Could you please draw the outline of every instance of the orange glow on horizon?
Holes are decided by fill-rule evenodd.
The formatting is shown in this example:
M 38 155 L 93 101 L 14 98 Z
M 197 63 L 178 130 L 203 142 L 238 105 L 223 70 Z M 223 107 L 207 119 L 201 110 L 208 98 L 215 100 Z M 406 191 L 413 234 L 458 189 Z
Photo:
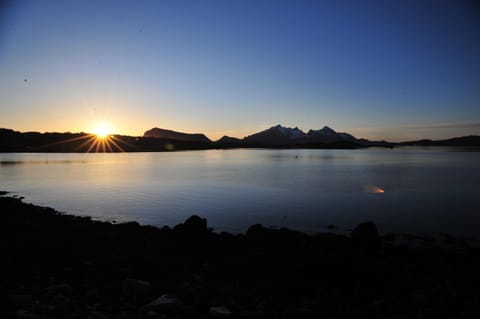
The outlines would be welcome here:
M 104 139 L 110 135 L 111 135 L 111 131 L 110 126 L 108 123 L 98 123 L 97 125 L 96 123 L 94 130 L 93 128 L 93 133 L 100 139 Z

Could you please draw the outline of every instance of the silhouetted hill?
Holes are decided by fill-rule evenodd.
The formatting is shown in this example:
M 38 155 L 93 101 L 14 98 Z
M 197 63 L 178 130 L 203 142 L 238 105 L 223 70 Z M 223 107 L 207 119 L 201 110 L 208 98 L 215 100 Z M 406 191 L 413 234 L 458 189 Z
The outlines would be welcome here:
M 136 137 L 121 135 L 111 135 L 104 139 L 98 139 L 95 135 L 87 133 L 47 133 L 29 132 L 23 133 L 8 129 L 0 129 L 0 152 L 123 152 L 162 151 L 187 150 L 207 149 L 212 147 L 211 142 L 203 142 L 179 140 L 164 138 L 142 137 Z
M 156 127 L 149 130 L 144 133 L 143 137 L 147 137 L 160 138 L 174 140 L 183 141 L 196 142 L 207 143 L 211 143 L 210 139 L 209 139 L 203 134 L 197 133 L 195 134 L 178 132 L 171 130 L 161 129 Z
M 210 141 L 204 134 L 189 134 L 155 128 L 146 132 L 144 137 L 138 137 L 122 135 L 111 135 L 102 140 L 90 133 L 56 133 L 20 132 L 9 129 L 0 129 L 0 152 L 141 152 L 148 151 L 153 152 L 183 150 L 197 150 L 217 148 L 239 148 L 243 147 L 254 148 L 306 148 L 329 149 L 352 149 L 366 147 L 428 146 L 480 146 L 480 136 L 468 136 L 436 141 L 428 140 L 423 140 L 395 143 L 383 141 L 371 141 L 364 139 L 358 139 L 350 134 L 337 132 L 327 126 L 319 130 L 310 130 L 307 134 L 296 127 L 290 128 L 277 125 L 241 139 L 225 136 L 214 142 Z
M 471 136 L 458 137 L 442 140 L 433 140 L 425 139 L 398 143 L 395 145 L 402 146 L 480 146 L 480 136 L 470 135 Z
M 332 143 L 337 142 L 343 142 L 345 141 L 358 143 L 358 140 L 353 136 L 347 133 L 339 133 L 332 129 L 326 126 L 319 130 L 310 130 L 307 134 L 307 138 L 312 142 Z
M 214 142 L 214 145 L 218 148 L 236 148 L 241 147 L 244 145 L 244 141 L 240 139 L 232 137 L 226 136 L 221 137 L 219 140 Z

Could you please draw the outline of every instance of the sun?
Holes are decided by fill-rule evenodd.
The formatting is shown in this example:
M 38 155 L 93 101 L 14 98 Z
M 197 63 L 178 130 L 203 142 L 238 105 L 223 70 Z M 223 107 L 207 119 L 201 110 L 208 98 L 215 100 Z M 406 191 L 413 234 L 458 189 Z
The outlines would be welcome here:
M 114 134 L 114 130 L 108 122 L 96 122 L 88 131 L 91 133 L 82 133 L 78 136 L 77 136 L 59 143 L 63 143 L 77 142 L 80 144 L 75 149 L 75 151 L 83 151 L 87 153 L 93 152 L 97 153 L 100 152 L 104 153 L 125 152 L 125 148 L 135 147 L 127 141 L 123 139 L 120 135 Z
M 110 131 L 107 125 L 103 124 L 100 124 L 95 128 L 94 133 L 98 138 L 103 139 L 107 138 L 110 134 Z

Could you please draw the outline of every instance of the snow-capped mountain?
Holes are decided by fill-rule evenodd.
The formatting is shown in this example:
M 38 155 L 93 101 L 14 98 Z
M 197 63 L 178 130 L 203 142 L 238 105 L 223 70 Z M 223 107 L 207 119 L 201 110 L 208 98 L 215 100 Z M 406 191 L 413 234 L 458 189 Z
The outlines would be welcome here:
M 273 127 L 268 130 L 270 130 L 279 131 L 282 135 L 287 136 L 291 139 L 296 139 L 303 138 L 307 135 L 304 132 L 297 127 L 294 128 L 284 127 L 279 124 L 279 125 Z
M 244 138 L 244 142 L 248 144 L 261 145 L 272 145 L 295 146 L 295 145 L 302 146 L 307 146 L 315 144 L 319 144 L 340 143 L 344 142 L 353 143 L 358 143 L 358 140 L 353 136 L 347 133 L 339 133 L 327 126 L 324 127 L 318 130 L 309 130 L 308 133 L 305 133 L 297 127 L 293 128 L 285 127 L 280 125 L 276 125 L 268 129 Z
M 301 130 L 297 127 L 293 128 L 285 127 L 280 125 L 276 125 L 258 133 L 245 137 L 244 140 L 247 143 L 251 144 L 274 145 L 286 145 L 293 144 L 297 141 L 305 139 L 307 135 Z

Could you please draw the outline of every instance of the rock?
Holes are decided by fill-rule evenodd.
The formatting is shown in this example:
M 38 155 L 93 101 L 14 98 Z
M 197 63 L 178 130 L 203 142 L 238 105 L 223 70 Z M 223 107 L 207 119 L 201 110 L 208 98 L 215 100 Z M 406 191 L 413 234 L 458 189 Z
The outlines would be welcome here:
M 229 309 L 223 306 L 217 306 L 215 307 L 210 307 L 209 311 L 209 315 L 214 318 L 225 318 L 230 317 L 232 313 L 231 312 Z
M 39 317 L 35 314 L 29 311 L 22 309 L 17 311 L 16 311 L 13 316 L 13 318 L 22 319 L 38 319 Z
M 94 319 L 108 319 L 110 318 L 103 313 L 99 311 L 93 311 L 90 316 L 89 318 Z
M 374 251 L 380 249 L 382 246 L 382 242 L 376 226 L 373 222 L 367 222 L 359 224 L 351 233 L 351 238 L 354 244 L 366 250 Z
M 235 318 L 242 319 L 263 319 L 267 317 L 265 313 L 260 311 L 250 310 L 242 310 L 244 311 L 239 311 L 239 312 L 235 314 Z
M 207 219 L 202 218 L 196 215 L 193 215 L 187 219 L 184 223 L 184 227 L 183 227 L 185 231 L 193 233 L 203 233 L 208 231 L 207 226 Z
M 143 307 L 146 311 L 153 311 L 162 312 L 173 309 L 178 308 L 182 306 L 182 302 L 172 295 L 164 294 L 159 297 Z
M 18 307 L 19 306 L 30 306 L 32 303 L 33 299 L 31 294 L 12 294 L 7 296 L 9 297 L 7 298 L 9 303 L 14 305 Z
M 282 319 L 315 319 L 319 317 L 319 315 L 311 310 L 312 309 L 304 308 L 289 308 L 282 312 Z
M 52 300 L 52 304 L 55 305 L 60 306 L 68 304 L 69 301 L 67 297 L 61 293 L 59 293 L 55 295 Z
M 123 281 L 122 288 L 122 293 L 123 295 L 136 301 L 143 301 L 147 300 L 149 296 L 152 291 L 152 287 L 150 283 L 146 281 L 128 278 Z
M 246 233 L 247 238 L 251 239 L 252 240 L 265 240 L 269 234 L 269 230 L 262 225 L 260 224 L 254 224 L 249 227 Z
M 167 319 L 167 318 L 164 314 L 160 314 L 156 312 L 152 311 L 148 311 L 147 313 L 142 316 L 142 319 Z
M 480 309 L 476 309 L 472 307 L 466 307 L 468 308 L 464 309 L 458 318 L 461 319 L 475 319 L 480 318 Z
M 85 294 L 86 299 L 92 302 L 95 301 L 96 301 L 100 298 L 100 294 L 98 290 L 94 288 L 90 288 Z
M 438 318 L 440 317 L 440 313 L 431 308 L 419 308 L 417 312 L 417 318 L 420 319 L 431 319 Z
M 338 227 L 335 225 L 331 224 L 326 227 L 330 230 L 336 229 Z
M 295 250 L 302 246 L 308 239 L 307 235 L 303 233 L 285 228 L 277 229 L 266 228 L 260 224 L 256 224 L 249 227 L 245 236 L 250 240 L 254 241 L 258 245 L 268 245 L 270 249 L 284 250 L 286 249 L 291 250 Z
M 54 295 L 58 293 L 61 293 L 65 295 L 70 295 L 73 291 L 72 287 L 69 284 L 65 283 L 61 283 L 63 284 L 52 285 L 44 289 L 44 290 L 47 294 L 51 294 Z

